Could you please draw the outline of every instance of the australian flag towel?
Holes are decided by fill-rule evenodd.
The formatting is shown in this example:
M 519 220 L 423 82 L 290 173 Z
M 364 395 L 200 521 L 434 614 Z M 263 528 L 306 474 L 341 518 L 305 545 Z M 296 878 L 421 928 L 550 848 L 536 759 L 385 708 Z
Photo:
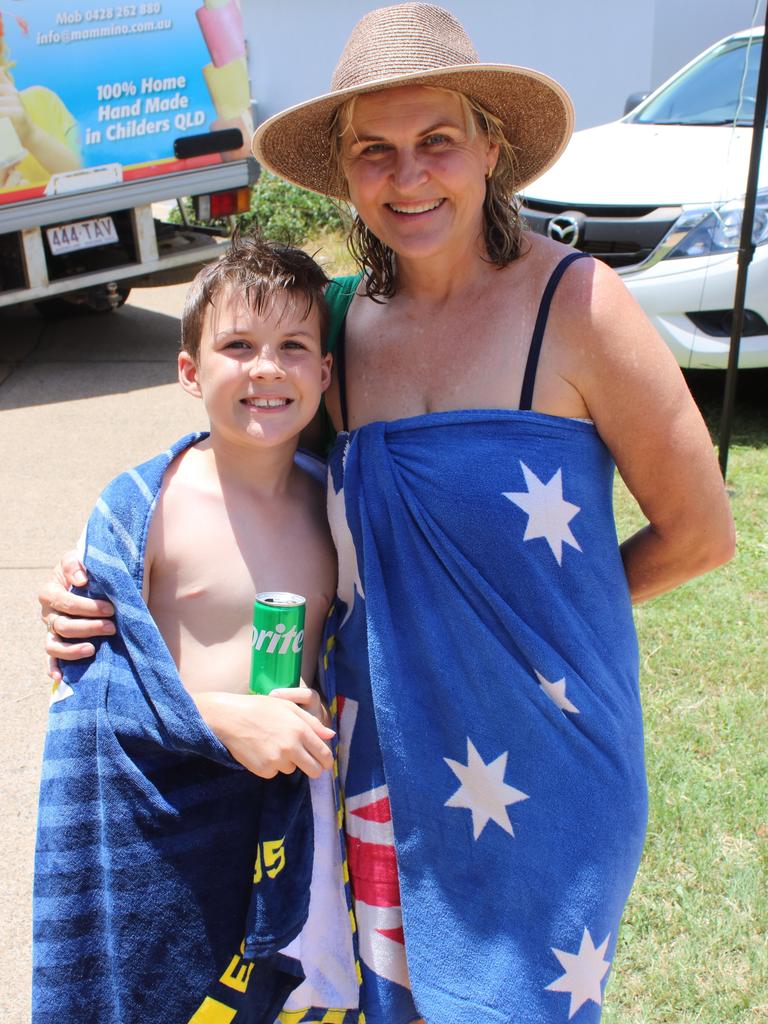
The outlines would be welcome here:
M 277 952 L 299 933 L 307 915 L 313 839 L 308 779 L 301 772 L 264 781 L 242 769 L 202 721 L 141 596 L 143 562 L 148 526 L 164 473 L 173 458 L 202 435 L 188 436 L 158 457 L 118 477 L 104 491 L 87 525 L 85 561 L 90 575 L 89 594 L 106 596 L 116 607 L 117 634 L 98 643 L 96 658 L 84 665 L 67 665 L 51 706 L 42 773 L 34 885 L 33 1024 L 271 1024 L 302 976 L 299 963 Z
M 331 625 L 329 668 L 338 696 L 341 771 L 344 785 L 351 882 L 356 908 L 364 983 L 360 1000 L 369 1024 L 406 1024 L 421 1015 L 430 1024 L 596 1024 L 623 910 L 640 857 L 646 821 L 646 794 L 636 640 L 629 597 L 612 514 L 613 461 L 592 423 L 517 411 L 471 409 L 366 425 L 338 439 L 329 461 L 329 515 L 339 552 L 340 615 Z

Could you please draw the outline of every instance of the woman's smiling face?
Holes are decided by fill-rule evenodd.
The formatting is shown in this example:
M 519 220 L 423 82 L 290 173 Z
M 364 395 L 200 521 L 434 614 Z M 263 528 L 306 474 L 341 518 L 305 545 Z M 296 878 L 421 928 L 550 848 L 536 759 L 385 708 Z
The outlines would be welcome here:
M 464 105 L 455 93 L 421 86 L 407 86 L 359 96 L 353 106 L 351 120 L 342 137 L 342 166 L 348 185 L 350 199 L 366 226 L 402 259 L 460 255 L 482 238 L 486 174 L 495 167 L 499 148 L 481 131 L 467 124 Z

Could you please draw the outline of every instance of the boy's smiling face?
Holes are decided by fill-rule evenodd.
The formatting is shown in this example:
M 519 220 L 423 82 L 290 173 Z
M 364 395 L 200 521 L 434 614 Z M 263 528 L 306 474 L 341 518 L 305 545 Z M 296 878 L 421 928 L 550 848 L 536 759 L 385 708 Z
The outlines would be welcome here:
M 305 294 L 286 292 L 261 311 L 250 309 L 232 290 L 226 290 L 206 310 L 198 356 L 196 360 L 185 351 L 179 353 L 179 381 L 187 392 L 202 399 L 209 417 L 213 436 L 241 443 L 257 442 L 270 447 L 293 441 L 314 416 L 330 380 L 331 355 L 322 355 L 319 312 L 314 304 L 308 312 Z

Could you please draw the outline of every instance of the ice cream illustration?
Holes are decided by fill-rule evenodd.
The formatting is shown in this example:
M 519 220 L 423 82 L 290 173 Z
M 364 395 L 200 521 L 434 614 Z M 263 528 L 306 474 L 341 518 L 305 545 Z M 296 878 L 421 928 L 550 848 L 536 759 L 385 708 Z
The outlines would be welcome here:
M 248 154 L 250 137 L 253 131 L 250 95 L 241 11 L 237 0 L 204 0 L 204 5 L 195 11 L 196 16 L 212 61 L 203 67 L 203 74 L 218 117 L 211 126 L 214 130 L 233 127 L 240 128 L 243 135 L 243 149 L 222 154 L 224 159 L 240 159 Z
M 207 86 L 213 100 L 219 118 L 229 119 L 241 116 L 249 110 L 250 101 L 246 61 L 244 56 L 219 67 L 212 64 L 204 65 L 203 72 Z
M 245 50 L 241 12 L 236 0 L 206 0 L 206 4 L 195 12 L 214 66 L 220 68 L 237 59 L 245 56 Z

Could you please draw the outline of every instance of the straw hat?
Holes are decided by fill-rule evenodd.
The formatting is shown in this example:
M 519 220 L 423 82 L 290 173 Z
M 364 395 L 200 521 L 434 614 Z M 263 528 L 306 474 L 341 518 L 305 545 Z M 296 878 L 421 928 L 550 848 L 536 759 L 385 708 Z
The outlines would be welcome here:
M 470 38 L 455 17 L 443 8 L 425 3 L 404 3 L 371 11 L 358 22 L 345 46 L 331 80 L 331 92 L 286 109 L 263 122 L 254 135 L 253 150 L 260 163 L 283 178 L 312 191 L 343 198 L 330 178 L 332 139 L 330 129 L 334 113 L 351 96 L 403 85 L 426 85 L 460 91 L 503 120 L 505 133 L 515 152 L 518 190 L 536 178 L 555 162 L 571 136 L 574 110 L 566 92 L 557 82 L 542 73 L 514 65 L 480 63 Z

